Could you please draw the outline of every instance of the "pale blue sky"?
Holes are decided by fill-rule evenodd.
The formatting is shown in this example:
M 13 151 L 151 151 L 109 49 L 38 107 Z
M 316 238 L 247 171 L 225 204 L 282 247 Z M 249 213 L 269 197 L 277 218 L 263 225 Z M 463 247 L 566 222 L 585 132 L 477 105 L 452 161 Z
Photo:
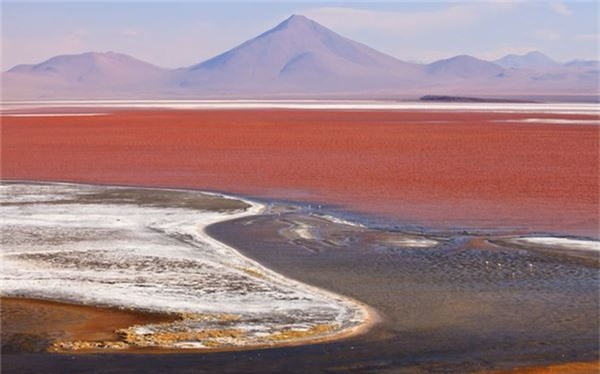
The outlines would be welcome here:
M 2 1 L 2 71 L 20 63 L 37 63 L 55 55 L 91 51 L 112 51 L 124 53 L 164 67 L 189 66 L 222 52 L 272 27 L 292 14 L 303 14 L 347 37 L 364 43 L 403 60 L 425 62 L 458 54 L 468 54 L 492 60 L 508 53 L 520 53 L 537 49 L 560 61 L 575 59 L 598 59 L 599 27 L 598 3 L 594 1 L 492 2 L 367 2 L 350 3 L 339 1 L 325 3 L 312 1 L 306 2 L 180 2 L 138 1 L 125 3 L 72 1 L 59 3 L 48 1 L 34 3 Z

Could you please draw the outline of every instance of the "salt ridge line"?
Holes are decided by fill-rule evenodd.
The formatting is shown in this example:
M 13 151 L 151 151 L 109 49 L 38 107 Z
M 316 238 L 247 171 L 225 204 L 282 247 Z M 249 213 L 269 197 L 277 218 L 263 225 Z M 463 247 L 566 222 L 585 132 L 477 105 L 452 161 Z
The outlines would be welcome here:
M 111 113 L 20 113 L 18 114 L 2 114 L 2 116 L 7 117 L 79 117 L 98 116 L 107 115 Z
M 525 119 L 520 119 L 500 120 L 496 120 L 493 122 L 501 122 L 505 123 L 509 122 L 530 123 L 536 123 L 557 124 L 562 124 L 585 125 L 600 125 L 600 120 L 588 119 L 583 120 L 571 119 L 563 119 L 541 118 L 529 118 Z
M 581 104 L 563 103 L 545 104 L 491 103 L 435 103 L 372 101 L 297 100 L 173 100 L 91 100 L 85 101 L 65 100 L 63 101 L 19 101 L 1 102 L 0 106 L 2 111 L 11 110 L 60 107 L 67 108 L 122 108 L 141 109 L 148 108 L 181 109 L 277 109 L 332 110 L 414 110 L 437 111 L 463 111 L 507 113 L 543 113 L 566 114 L 586 114 L 597 115 L 600 111 L 597 105 L 585 103 Z
M 264 266 L 258 262 L 247 257 L 233 247 L 227 246 L 239 256 L 251 262 L 265 273 L 270 274 L 273 278 L 280 279 L 282 283 L 294 283 L 314 293 L 342 302 L 359 311 L 360 318 L 363 322 L 363 326 L 354 326 L 340 331 L 332 335 L 350 335 L 362 331 L 371 326 L 379 320 L 379 316 L 375 310 L 365 304 L 346 296 L 342 296 L 326 290 L 303 283 L 286 277 Z M 201 225 L 201 230 L 207 239 L 217 245 L 226 245 L 210 236 L 207 232 L 207 227 L 215 223 Z M 258 209 L 257 214 L 249 214 L 246 216 L 258 215 L 265 211 L 266 205 L 239 198 L 238 199 L 253 206 L 257 205 Z M 226 222 L 234 219 L 227 219 L 218 222 Z
M 235 258 L 229 258 L 229 265 L 234 266 L 240 264 L 247 267 L 256 273 L 257 272 L 262 273 L 262 277 L 266 278 L 270 283 L 272 287 L 274 285 L 283 290 L 286 289 L 300 291 L 307 296 L 312 294 L 312 300 L 316 301 L 320 298 L 328 300 L 327 304 L 337 304 L 338 312 L 333 313 L 337 316 L 335 322 L 339 322 L 340 329 L 328 330 L 312 336 L 305 336 L 305 339 L 298 338 L 296 339 L 287 339 L 289 340 L 300 341 L 329 338 L 329 340 L 338 336 L 343 336 L 353 334 L 363 330 L 368 324 L 373 322 L 373 313 L 365 306 L 356 301 L 350 299 L 339 295 L 294 281 L 287 278 L 264 267 L 256 262 L 245 257 L 236 250 L 217 241 L 206 234 L 205 229 L 210 224 L 223 221 L 222 214 L 218 214 L 208 215 L 204 214 L 204 219 L 200 220 L 199 224 L 197 218 L 192 225 L 186 225 L 181 231 L 181 224 L 175 224 L 175 233 L 181 233 L 181 232 L 193 235 L 195 233 L 199 233 L 201 237 L 196 241 L 202 243 L 207 244 L 214 250 L 222 254 L 216 257 L 224 257 L 221 255 L 233 254 L 237 257 L 237 261 Z M 227 215 L 224 220 L 234 219 L 261 213 L 265 209 L 263 205 L 243 199 L 235 199 L 238 200 L 242 200 L 251 207 L 240 213 Z M 264 344 L 266 340 L 256 339 L 253 341 L 245 341 L 239 339 L 232 341 L 219 341 L 215 342 L 222 345 L 249 346 L 257 344 Z M 174 326 L 142 326 L 137 327 L 142 332 L 147 333 L 149 329 L 157 335 L 169 333 L 169 328 Z M 185 347 L 190 348 L 208 348 L 199 343 L 194 344 L 177 341 L 167 342 L 169 347 L 184 347 L 180 345 L 184 343 Z M 198 325 L 198 320 L 193 320 L 186 325 L 185 323 L 179 323 L 177 327 L 193 328 L 193 327 Z M 152 341 L 151 339 L 147 339 L 141 342 L 136 340 L 137 345 L 143 344 L 152 345 L 157 345 L 156 341 Z M 3 257 L 6 261 L 6 255 L 14 257 L 20 254 L 16 252 L 10 253 L 10 250 L 8 254 L 3 254 Z M 48 296 L 48 292 L 43 292 L 36 294 L 35 291 L 33 296 L 41 297 Z M 163 209 L 158 213 L 165 214 L 176 214 L 176 212 L 170 211 L 166 211 Z M 62 184 L 62 186 L 67 186 L 72 188 L 76 186 L 82 187 L 80 185 Z M 50 218 L 50 222 L 46 222 L 46 224 L 53 225 L 56 221 Z M 77 225 L 79 221 L 77 220 L 71 220 L 71 225 Z M 95 187 L 87 186 L 93 190 L 104 189 L 100 187 Z M 11 264 L 14 260 L 14 258 L 8 260 L 9 270 Z M 313 305 L 319 306 L 323 301 L 315 303 L 313 301 Z M 331 315 L 331 310 L 325 314 L 320 317 Z M 22 262 L 17 261 L 16 265 L 18 266 L 23 265 Z M 204 194 L 207 195 L 215 195 L 225 197 L 221 194 Z M 151 305 L 144 305 L 149 309 L 153 309 Z M 39 256 L 42 251 L 38 251 L 34 253 Z M 6 279 L 3 283 L 4 289 L 7 284 Z M 28 291 L 21 286 L 21 292 Z M 3 222 L 3 226 L 7 227 L 7 221 Z M 306 307 L 310 307 L 310 303 L 308 304 L 302 304 Z M 112 299 L 112 302 L 118 305 L 119 303 Z M 16 223 L 8 221 L 8 225 Z M 230 301 L 235 301 L 235 295 Z M 136 307 L 140 307 L 139 303 L 134 305 Z M 173 225 L 166 225 L 173 229 Z M 6 278 L 6 271 L 2 277 Z M 348 318 L 352 319 L 348 325 Z M 257 326 L 250 326 L 256 330 Z M 44 185 L 36 185 L 38 186 L 44 188 Z M 10 278 L 8 284 L 10 290 Z M 343 319 L 347 320 L 336 320 L 339 318 Z M 143 213 L 147 214 L 150 213 L 146 211 Z M 282 343 L 281 340 L 275 343 Z M 148 190 L 157 190 L 155 189 L 145 189 Z M 68 228 L 72 228 L 68 224 Z M 206 307 L 209 305 L 204 305 L 202 306 Z M 187 258 L 184 253 L 184 258 Z M 242 326 L 244 321 L 241 321 Z M 7 189 L 4 187 L 3 191 Z M 218 307 L 216 311 L 220 310 Z M 5 260 L 5 266 L 7 263 Z M 135 329 L 132 331 L 135 333 Z

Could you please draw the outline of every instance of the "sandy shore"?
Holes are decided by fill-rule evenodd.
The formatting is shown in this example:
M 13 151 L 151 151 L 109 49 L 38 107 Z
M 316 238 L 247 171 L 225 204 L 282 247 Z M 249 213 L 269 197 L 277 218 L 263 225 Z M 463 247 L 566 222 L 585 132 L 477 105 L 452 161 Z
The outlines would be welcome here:
M 353 329 L 348 329 L 334 335 L 305 339 L 299 339 L 271 345 L 257 345 L 250 347 L 219 347 L 208 349 L 174 349 L 155 347 L 125 347 L 120 349 L 117 345 L 122 341 L 117 331 L 131 326 L 173 322 L 179 319 L 177 315 L 81 305 L 36 299 L 3 297 L 0 300 L 2 332 L 2 353 L 45 352 L 82 355 L 91 353 L 160 354 L 173 354 L 242 351 L 250 349 L 254 350 L 267 348 L 290 347 L 307 344 L 317 344 L 345 339 L 365 333 L 380 320 L 378 313 L 371 308 L 368 321 Z M 61 348 L 57 342 L 75 342 L 101 342 L 102 346 L 98 347 L 82 348 L 74 350 Z
M 173 316 L 107 308 L 93 307 L 40 300 L 16 298 L 1 298 L 2 348 L 3 355 L 19 352 L 21 354 L 27 352 L 45 352 L 51 339 L 66 340 L 86 340 L 95 339 L 103 341 L 117 340 L 115 329 L 128 327 L 133 324 L 157 323 L 172 321 Z M 477 371 L 478 374 L 594 374 L 600 370 L 600 361 L 576 362 L 550 365 L 524 366 L 510 369 Z M 167 354 L 178 356 L 184 351 L 152 348 L 138 348 L 117 351 L 121 353 L 152 355 Z M 52 352 L 82 355 L 93 353 L 108 353 L 112 351 L 101 348 L 96 350 L 70 351 L 51 350 Z M 424 373 L 429 371 L 426 365 L 422 368 L 415 366 L 411 370 Z M 306 343 L 299 342 L 281 345 L 289 347 Z M 216 349 L 211 352 L 233 351 Z M 312 345 L 320 342 L 313 340 Z M 58 364 L 57 369 L 65 364 Z M 329 340 L 321 340 L 322 344 Z
M 2 123 L 2 177 L 8 179 L 55 180 L 155 186 L 191 187 L 265 197 L 337 204 L 348 210 L 384 216 L 395 222 L 416 223 L 436 227 L 520 227 L 531 230 L 598 237 L 598 218 L 599 184 L 598 180 L 600 126 L 540 123 L 544 119 L 597 120 L 597 116 L 538 113 L 406 112 L 251 110 L 219 111 L 149 111 L 123 112 L 95 117 L 4 117 Z

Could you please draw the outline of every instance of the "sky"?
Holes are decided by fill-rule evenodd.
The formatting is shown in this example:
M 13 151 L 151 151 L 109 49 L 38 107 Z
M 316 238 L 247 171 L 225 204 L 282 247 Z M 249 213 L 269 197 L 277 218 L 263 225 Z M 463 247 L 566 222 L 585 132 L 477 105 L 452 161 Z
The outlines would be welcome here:
M 538 50 L 559 61 L 599 58 L 599 4 L 595 1 L 575 1 L 499 2 L 485 1 L 457 2 L 449 1 L 427 2 L 408 1 L 380 2 L 270 2 L 194 2 L 136 1 L 115 3 L 107 1 L 28 2 L 2 0 L 2 71 L 22 63 L 39 63 L 55 55 L 111 51 L 123 53 L 163 67 L 174 68 L 192 65 L 221 53 L 275 26 L 292 14 L 302 14 L 347 37 L 403 60 L 426 63 L 460 54 L 466 54 L 485 59 L 495 59 L 507 54 Z

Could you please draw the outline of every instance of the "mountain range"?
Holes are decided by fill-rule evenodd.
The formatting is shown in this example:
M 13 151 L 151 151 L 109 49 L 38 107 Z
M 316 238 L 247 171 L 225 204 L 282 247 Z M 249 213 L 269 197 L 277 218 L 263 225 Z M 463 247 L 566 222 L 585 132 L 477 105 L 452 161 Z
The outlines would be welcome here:
M 57 56 L 38 64 L 16 66 L 2 74 L 2 94 L 4 100 L 29 99 L 96 99 L 220 98 L 390 98 L 429 94 L 460 95 L 598 95 L 600 65 L 598 61 L 575 60 L 567 63 L 560 63 L 537 51 L 521 55 L 509 55 L 494 61 L 485 61 L 465 54 L 425 64 L 406 62 L 377 51 L 363 44 L 348 39 L 301 15 L 293 15 L 272 29 L 220 55 L 192 66 L 175 69 L 164 69 L 126 55 L 112 52 Z

